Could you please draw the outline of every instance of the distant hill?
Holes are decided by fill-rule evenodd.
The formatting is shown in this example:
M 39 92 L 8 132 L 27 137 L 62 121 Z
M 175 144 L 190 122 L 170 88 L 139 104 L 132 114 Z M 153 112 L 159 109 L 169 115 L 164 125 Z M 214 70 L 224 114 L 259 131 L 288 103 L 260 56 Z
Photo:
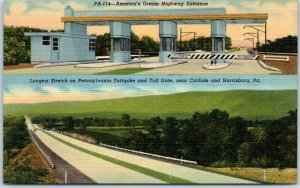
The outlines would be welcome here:
M 247 119 L 273 119 L 285 116 L 288 111 L 297 108 L 297 90 L 267 91 L 241 90 L 235 90 L 233 91 L 205 92 L 191 92 L 166 95 L 138 97 L 108 100 L 81 102 L 76 101 L 72 102 L 59 102 L 35 104 L 5 105 L 4 110 L 5 115 L 24 115 L 26 114 L 32 116 L 67 116 L 71 115 L 76 117 L 93 116 L 108 118 L 119 118 L 124 113 L 130 114 L 134 118 L 141 118 L 157 116 L 165 117 L 168 116 L 174 116 L 178 118 L 189 118 L 194 112 L 208 112 L 214 109 L 226 110 L 231 116 L 240 116 Z

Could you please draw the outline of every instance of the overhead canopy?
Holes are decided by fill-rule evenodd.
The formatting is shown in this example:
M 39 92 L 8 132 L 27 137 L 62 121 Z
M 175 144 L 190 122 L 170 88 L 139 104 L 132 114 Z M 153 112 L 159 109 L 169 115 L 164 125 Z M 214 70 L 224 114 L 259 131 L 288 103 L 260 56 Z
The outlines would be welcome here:
M 223 20 L 230 24 L 256 24 L 265 23 L 268 18 L 268 14 L 264 13 L 257 13 L 249 14 L 251 13 L 241 14 L 226 14 L 226 10 L 223 8 L 205 8 L 201 9 L 170 9 L 140 10 L 142 9 L 134 10 L 119 10 L 79 11 L 74 11 L 74 16 L 66 17 L 62 17 L 61 20 L 63 22 L 79 22 L 84 23 L 88 25 L 107 25 L 113 21 L 121 21 L 129 23 L 133 25 L 145 25 L 158 24 L 159 21 L 173 21 L 179 24 L 210 24 L 212 20 Z

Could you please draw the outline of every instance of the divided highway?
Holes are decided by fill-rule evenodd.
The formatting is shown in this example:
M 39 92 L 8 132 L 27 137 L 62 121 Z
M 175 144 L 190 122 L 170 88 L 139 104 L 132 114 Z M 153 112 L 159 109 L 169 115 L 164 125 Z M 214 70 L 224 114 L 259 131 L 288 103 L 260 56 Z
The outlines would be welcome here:
M 209 172 L 170 163 L 122 152 L 109 149 L 84 142 L 69 137 L 52 131 L 47 131 L 42 129 L 35 131 L 36 136 L 51 150 L 91 179 L 100 184 L 167 184 L 171 183 L 182 184 L 255 184 L 255 182 Z M 27 116 L 26 122 L 29 129 L 33 130 L 35 125 L 32 125 L 30 120 Z

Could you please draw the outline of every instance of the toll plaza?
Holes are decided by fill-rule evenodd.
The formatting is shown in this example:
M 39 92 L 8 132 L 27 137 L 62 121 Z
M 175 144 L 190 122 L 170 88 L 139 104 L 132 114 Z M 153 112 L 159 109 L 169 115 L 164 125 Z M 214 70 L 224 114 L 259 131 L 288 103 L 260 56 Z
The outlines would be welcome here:
M 111 46 L 110 63 L 131 63 L 131 57 L 130 41 L 131 33 L 131 25 L 159 25 L 160 48 L 159 55 L 159 63 L 169 63 L 175 61 L 169 56 L 177 53 L 177 31 L 178 25 L 189 24 L 189 25 L 198 24 L 211 24 L 212 50 L 212 54 L 216 53 L 220 54 L 225 53 L 225 38 L 228 24 L 266 24 L 268 17 L 268 13 L 227 14 L 225 8 L 178 9 L 155 9 L 113 10 L 94 10 L 76 11 L 71 6 L 67 6 L 64 11 L 64 15 L 61 19 L 64 24 L 64 32 L 58 33 L 26 33 L 26 35 L 31 37 L 31 62 L 36 64 L 47 63 L 82 62 L 96 61 L 95 48 L 95 44 L 96 36 L 87 36 L 87 26 L 110 26 Z M 223 60 L 215 60 L 216 62 Z

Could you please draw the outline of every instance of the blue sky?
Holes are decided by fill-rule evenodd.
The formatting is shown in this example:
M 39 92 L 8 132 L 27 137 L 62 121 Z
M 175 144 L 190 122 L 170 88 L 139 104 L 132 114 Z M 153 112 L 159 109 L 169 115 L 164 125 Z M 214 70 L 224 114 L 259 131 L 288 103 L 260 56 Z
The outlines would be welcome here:
M 297 76 L 265 76 L 261 75 L 243 76 L 239 75 L 209 76 L 194 75 L 180 76 L 162 76 L 158 75 L 152 76 L 147 76 L 143 75 L 139 76 L 65 76 L 52 75 L 36 76 L 18 76 L 5 76 L 4 93 L 4 104 L 27 103 L 37 103 L 59 101 L 78 101 L 99 100 L 120 98 L 153 95 L 157 95 L 177 93 L 193 91 L 209 91 L 232 90 L 274 90 L 297 89 Z M 79 80 L 77 79 L 86 79 L 90 80 L 97 79 L 115 79 L 113 78 L 124 79 L 132 78 L 136 79 L 149 78 L 167 79 L 172 78 L 173 80 L 180 79 L 192 79 L 205 78 L 210 79 L 226 78 L 230 79 L 234 78 L 247 79 L 252 80 L 256 78 L 262 81 L 259 83 L 181 83 L 149 83 L 132 83 L 128 84 L 120 83 L 90 83 L 46 84 L 30 83 L 30 79 L 59 79 L 63 78 Z

